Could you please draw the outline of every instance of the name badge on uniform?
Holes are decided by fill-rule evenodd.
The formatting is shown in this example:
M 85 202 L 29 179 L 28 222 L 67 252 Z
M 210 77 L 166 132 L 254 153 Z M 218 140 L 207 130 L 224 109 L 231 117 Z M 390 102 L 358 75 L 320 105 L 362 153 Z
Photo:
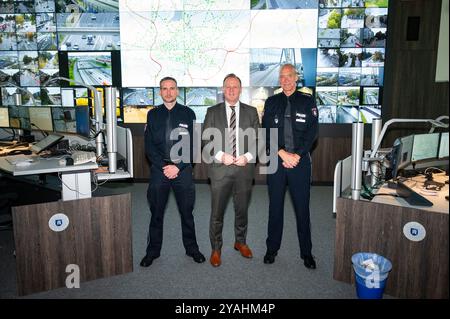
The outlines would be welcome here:
M 188 129 L 188 125 L 183 123 L 179 123 L 179 127 L 183 129 L 180 129 L 179 131 L 179 135 L 187 135 L 190 133 L 186 130 Z
M 300 113 L 296 113 L 296 122 L 302 122 L 302 123 L 306 122 L 306 114 Z

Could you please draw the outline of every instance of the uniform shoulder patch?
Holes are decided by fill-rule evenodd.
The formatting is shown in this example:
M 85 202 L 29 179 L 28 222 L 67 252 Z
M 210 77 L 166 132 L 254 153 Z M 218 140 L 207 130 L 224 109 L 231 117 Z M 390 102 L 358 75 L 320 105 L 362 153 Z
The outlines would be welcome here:
M 302 87 L 302 88 L 298 90 L 299 92 L 308 96 L 312 96 L 313 92 L 310 88 L 306 87 Z

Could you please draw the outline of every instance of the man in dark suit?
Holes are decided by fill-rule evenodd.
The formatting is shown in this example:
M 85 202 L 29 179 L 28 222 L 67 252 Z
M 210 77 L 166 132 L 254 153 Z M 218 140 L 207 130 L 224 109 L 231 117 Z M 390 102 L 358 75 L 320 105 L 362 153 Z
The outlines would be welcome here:
M 147 156 L 152 163 L 150 181 L 147 193 L 147 198 L 150 206 L 151 216 L 146 253 L 140 264 L 143 268 L 151 265 L 154 259 L 159 257 L 162 244 L 164 211 L 168 200 L 170 189 L 173 189 L 181 218 L 183 244 L 187 255 L 193 258 L 195 262 L 200 263 L 205 262 L 205 257 L 200 253 L 196 238 L 194 220 L 192 213 L 195 199 L 195 188 L 192 177 L 193 131 L 193 123 L 195 119 L 195 113 L 189 108 L 176 102 L 178 92 L 177 83 L 174 78 L 167 77 L 160 80 L 160 93 L 164 103 L 149 111 L 147 115 L 147 123 L 145 131 L 145 150 Z M 188 136 L 189 145 L 181 149 L 181 154 L 172 154 L 171 150 L 175 143 L 182 141 L 183 136 Z M 171 135 L 178 135 L 178 141 L 171 140 Z
M 234 248 L 240 252 L 243 257 L 252 258 L 252 253 L 246 242 L 248 218 L 248 208 L 251 194 L 256 158 L 257 131 L 259 127 L 259 120 L 256 108 L 239 102 L 239 98 L 242 90 L 241 81 L 235 74 L 230 74 L 225 77 L 223 82 L 224 102 L 208 108 L 204 123 L 202 138 L 204 144 L 209 142 L 215 146 L 208 152 L 204 150 L 203 154 L 208 162 L 208 176 L 211 181 L 211 193 L 212 201 L 209 233 L 212 249 L 210 261 L 213 266 L 217 267 L 221 265 L 222 232 L 224 215 L 228 200 L 232 194 L 235 211 L 235 241 Z
M 311 175 L 311 159 L 310 152 L 318 133 L 318 113 L 312 91 L 305 87 L 297 91 L 298 74 L 293 64 L 285 64 L 280 69 L 279 80 L 283 92 L 270 97 L 266 100 L 262 125 L 266 132 L 266 146 L 270 146 L 270 129 L 278 129 L 278 140 L 272 141 L 277 143 L 278 155 L 277 171 L 267 176 L 267 180 L 269 195 L 269 210 L 268 233 L 266 241 L 267 251 L 264 257 L 264 263 L 269 264 L 273 263 L 281 244 L 284 215 L 284 200 L 287 186 L 289 189 L 295 211 L 297 226 L 297 231 L 300 247 L 300 256 L 306 268 L 313 269 L 317 267 L 311 252 L 312 248 L 310 224 L 310 211 L 309 207 Z

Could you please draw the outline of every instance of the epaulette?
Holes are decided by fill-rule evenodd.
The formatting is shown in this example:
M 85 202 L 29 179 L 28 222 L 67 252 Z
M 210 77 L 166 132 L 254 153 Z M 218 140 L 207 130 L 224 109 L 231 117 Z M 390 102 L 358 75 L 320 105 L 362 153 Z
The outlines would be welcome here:
M 302 87 L 302 88 L 298 90 L 301 93 L 308 96 L 312 96 L 313 95 L 313 91 L 310 88 L 306 87 Z

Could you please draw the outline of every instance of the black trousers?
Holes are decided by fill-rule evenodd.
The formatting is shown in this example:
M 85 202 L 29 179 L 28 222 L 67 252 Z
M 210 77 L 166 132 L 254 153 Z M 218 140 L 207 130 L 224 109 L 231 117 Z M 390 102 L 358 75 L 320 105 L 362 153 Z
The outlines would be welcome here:
M 162 246 L 164 213 L 167 203 L 170 190 L 173 189 L 181 220 L 183 244 L 187 253 L 192 253 L 198 251 L 198 245 L 196 240 L 194 219 L 192 214 L 195 200 L 195 188 L 192 177 L 192 167 L 187 167 L 179 173 L 178 177 L 172 180 L 168 179 L 161 171 L 155 168 L 151 168 L 151 174 L 150 181 L 147 193 L 147 198 L 150 206 L 151 218 L 149 227 L 147 247 L 146 252 L 148 256 L 159 257 Z
M 310 217 L 310 208 L 309 210 L 310 198 L 311 168 L 311 159 L 309 155 L 302 158 L 297 166 L 291 169 L 284 168 L 282 165 L 282 160 L 278 157 L 278 167 L 276 172 L 267 176 L 267 180 L 269 196 L 269 210 L 268 235 L 266 240 L 267 250 L 272 253 L 277 252 L 281 246 L 284 217 L 284 201 L 286 189 L 288 186 L 295 212 L 298 238 L 300 247 L 300 252 L 301 256 L 311 255 L 312 245 L 311 240 Z

